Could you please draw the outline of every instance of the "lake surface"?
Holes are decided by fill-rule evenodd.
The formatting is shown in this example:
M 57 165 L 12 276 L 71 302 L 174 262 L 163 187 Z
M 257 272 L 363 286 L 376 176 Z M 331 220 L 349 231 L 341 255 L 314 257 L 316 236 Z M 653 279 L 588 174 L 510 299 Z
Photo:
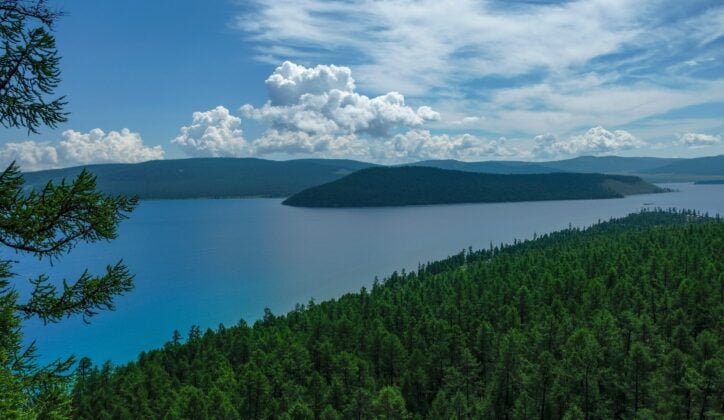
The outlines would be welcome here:
M 689 208 L 724 215 L 724 185 L 667 184 L 679 192 L 632 196 L 621 199 L 508 203 L 356 209 L 315 209 L 286 207 L 275 199 L 252 199 L 145 201 L 119 229 L 119 238 L 112 242 L 78 247 L 51 268 L 47 262 L 5 252 L 1 257 L 19 260 L 14 267 L 20 290 L 26 284 L 25 277 L 49 271 L 55 279 L 75 279 L 87 267 L 98 273 L 108 264 L 123 259 L 135 275 L 135 290 L 118 299 L 116 311 L 100 313 L 88 326 L 78 316 L 47 327 L 35 321 L 25 322 L 26 341 L 36 340 L 42 362 L 71 354 L 90 357 L 97 363 L 109 359 L 118 364 L 134 359 L 140 351 L 162 346 L 177 328 L 184 336 L 192 324 L 215 328 L 221 323 L 231 327 L 243 318 L 251 323 L 261 316 L 266 306 L 276 314 L 288 312 L 297 303 L 333 298 L 371 284 L 375 276 L 382 278 L 399 269 L 415 269 L 419 263 L 440 259 L 469 247 L 478 248 L 566 228 L 570 225 L 581 226 L 638 211 L 649 202 L 655 207 Z

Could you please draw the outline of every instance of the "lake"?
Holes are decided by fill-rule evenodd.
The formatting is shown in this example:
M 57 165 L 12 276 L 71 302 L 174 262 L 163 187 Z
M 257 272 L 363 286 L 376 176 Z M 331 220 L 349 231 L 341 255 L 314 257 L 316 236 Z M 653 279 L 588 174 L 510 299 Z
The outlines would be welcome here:
M 184 336 L 192 324 L 215 328 L 221 323 L 231 327 L 243 318 L 251 323 L 261 316 L 266 306 L 278 314 L 291 310 L 296 303 L 328 299 L 371 285 L 375 276 L 385 277 L 395 270 L 416 268 L 418 264 L 440 259 L 469 247 L 480 248 L 561 229 L 570 226 L 587 226 L 596 222 L 638 211 L 643 207 L 686 208 L 724 215 L 724 185 L 666 184 L 679 192 L 632 196 L 621 199 L 506 203 L 357 209 L 311 209 L 282 206 L 279 199 L 249 199 L 146 201 L 120 226 L 118 239 L 113 242 L 79 246 L 52 267 L 46 262 L 4 251 L 3 257 L 19 260 L 14 269 L 21 292 L 27 282 L 26 278 L 42 272 L 52 273 L 54 279 L 77 278 L 86 267 L 97 273 L 107 264 L 123 259 L 135 275 L 136 287 L 131 293 L 118 299 L 116 311 L 100 313 L 88 326 L 78 316 L 47 327 L 32 319 L 25 324 L 26 342 L 36 340 L 42 362 L 71 354 L 90 357 L 97 363 L 110 359 L 116 364 L 133 360 L 140 351 L 159 347 L 169 340 L 174 329 L 180 330 Z

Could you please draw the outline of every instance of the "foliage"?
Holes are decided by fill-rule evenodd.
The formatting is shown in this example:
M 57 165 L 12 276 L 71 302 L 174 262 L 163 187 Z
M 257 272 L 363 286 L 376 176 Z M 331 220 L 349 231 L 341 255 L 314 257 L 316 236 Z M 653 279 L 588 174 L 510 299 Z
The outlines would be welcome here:
M 18 0 L 0 0 L 0 124 L 5 127 L 24 127 L 30 132 L 36 132 L 41 124 L 53 127 L 67 120 L 64 110 L 65 98 L 48 99 L 60 82 L 59 59 L 55 45 L 55 39 L 49 32 L 60 13 L 47 8 L 45 0 L 30 1 Z
M 662 192 L 660 188 L 644 182 L 639 177 L 629 176 L 575 173 L 515 174 L 510 175 L 475 173 L 426 167 L 405 166 L 401 167 L 374 167 L 361 170 L 333 182 L 307 189 L 288 198 L 283 204 L 306 207 L 362 207 L 463 203 L 526 201 L 576 199 L 617 198 L 628 194 Z
M 69 369 L 74 363 L 73 357 L 58 361 L 48 366 L 38 366 L 34 363 L 35 345 L 23 348 L 21 326 L 22 320 L 35 317 L 46 323 L 58 322 L 63 318 L 78 314 L 86 321 L 100 310 L 113 309 L 113 298 L 132 289 L 132 277 L 122 262 L 109 266 L 104 274 L 96 276 L 86 271 L 74 282 L 63 280 L 60 288 L 46 274 L 30 279 L 31 291 L 24 301 L 13 285 L 12 260 L 0 260 L 0 390 L 0 418 L 65 417 L 70 416 L 69 384 Z M 23 194 L 23 178 L 14 163 L 0 175 L 0 243 L 8 249 L 46 259 L 56 260 L 69 251 L 79 242 L 94 242 L 116 238 L 116 225 L 135 207 L 137 200 L 120 197 L 106 197 L 95 190 L 95 180 L 88 172 L 82 172 L 72 183 L 56 185 L 49 183 L 40 191 Z
M 252 327 L 241 321 L 237 326 L 203 332 L 195 326 L 184 344 L 178 332 L 164 348 L 143 353 L 136 362 L 115 368 L 107 363 L 79 373 L 73 399 L 76 418 L 172 418 L 185 415 L 197 418 L 361 418 L 445 418 L 468 419 L 505 418 L 577 419 L 630 418 L 721 418 L 724 390 L 724 294 L 724 221 L 688 212 L 659 211 L 636 214 L 581 230 L 569 229 L 511 245 L 464 253 L 422 266 L 413 273 L 396 273 L 367 289 L 326 302 L 303 305 L 282 317 L 268 311 Z

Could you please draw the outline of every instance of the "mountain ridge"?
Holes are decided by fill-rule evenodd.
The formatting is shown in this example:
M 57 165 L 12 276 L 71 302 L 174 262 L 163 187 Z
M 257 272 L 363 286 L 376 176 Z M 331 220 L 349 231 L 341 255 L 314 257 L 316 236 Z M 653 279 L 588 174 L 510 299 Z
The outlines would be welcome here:
M 190 158 L 151 161 L 139 163 L 117 163 L 88 165 L 23 173 L 26 180 L 26 190 L 42 188 L 48 181 L 59 182 L 63 179 L 71 179 L 85 167 L 97 176 L 99 190 L 110 194 L 137 195 L 142 199 L 225 198 L 230 197 L 288 197 L 307 188 L 333 181 L 360 169 L 379 166 L 371 163 L 344 159 L 300 159 L 280 161 L 257 158 Z M 536 174 L 562 172 L 576 172 L 637 175 L 650 182 L 695 181 L 718 179 L 724 176 L 724 155 L 689 159 L 608 156 L 604 157 L 584 156 L 566 160 L 543 162 L 509 161 L 491 161 L 469 162 L 454 160 L 430 160 L 410 163 L 403 166 L 423 166 L 470 172 L 498 174 Z M 706 164 L 707 171 L 702 170 L 702 162 Z

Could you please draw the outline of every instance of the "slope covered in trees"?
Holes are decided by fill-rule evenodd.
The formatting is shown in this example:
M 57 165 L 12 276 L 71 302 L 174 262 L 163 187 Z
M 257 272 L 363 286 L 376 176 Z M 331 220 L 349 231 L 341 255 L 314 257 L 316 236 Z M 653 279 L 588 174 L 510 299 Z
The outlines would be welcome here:
M 678 159 L 666 165 L 654 167 L 644 171 L 641 173 L 656 174 L 687 174 L 707 176 L 724 176 L 724 155 L 713 156 L 688 159 Z
M 285 197 L 312 186 L 332 181 L 359 169 L 368 167 L 372 164 L 348 160 L 324 159 L 305 159 L 285 161 L 275 161 L 251 158 L 195 158 L 189 159 L 152 161 L 135 164 L 103 164 L 85 166 L 96 176 L 98 189 L 106 194 L 136 195 L 143 199 L 166 199 L 236 197 Z M 62 169 L 25 173 L 26 189 L 41 189 L 49 179 L 56 182 L 77 176 L 84 167 Z
M 283 317 L 267 312 L 252 327 L 244 323 L 203 333 L 195 326 L 184 340 L 177 332 L 164 348 L 141 354 L 137 362 L 116 368 L 109 364 L 93 367 L 86 358 L 80 362 L 74 396 L 76 418 L 291 418 L 295 419 L 386 418 L 474 419 L 720 418 L 724 392 L 724 316 L 724 220 L 699 217 L 690 212 L 645 212 L 584 229 L 570 229 L 508 246 L 460 254 L 422 267 L 411 273 L 396 273 L 371 288 L 330 301 L 299 306 Z
M 409 166 L 419 166 L 432 167 L 442 169 L 472 172 L 498 174 L 537 174 L 559 172 L 566 171 L 545 166 L 545 163 L 541 163 L 517 161 L 495 161 L 467 162 L 455 160 L 427 160 L 410 164 Z
M 425 167 L 406 166 L 402 167 L 377 167 L 364 169 L 327 184 L 309 188 L 288 198 L 282 204 L 305 207 L 362 207 L 497 202 L 580 199 L 618 198 L 631 194 L 660 192 L 664 190 L 633 176 L 567 173 L 502 175 L 465 172 Z
M 104 193 L 138 196 L 142 199 L 169 199 L 231 197 L 286 197 L 310 187 L 333 181 L 355 171 L 377 165 L 358 161 L 334 159 L 304 159 L 279 161 L 251 158 L 192 158 L 129 164 L 101 164 L 24 173 L 27 189 L 40 189 L 50 180 L 56 183 L 63 179 L 75 178 L 84 167 L 96 175 L 98 188 Z M 704 158 L 703 162 L 714 171 L 714 175 L 702 175 L 698 163 L 686 163 L 697 159 L 642 158 L 609 156 L 599 157 L 586 156 L 567 160 L 543 162 L 503 161 L 465 162 L 453 160 L 431 160 L 414 163 L 409 165 L 470 172 L 500 174 L 538 174 L 560 172 L 599 173 L 635 175 L 652 182 L 685 181 L 703 180 L 716 176 L 716 156 L 712 165 Z M 658 169 L 672 163 L 679 165 L 662 171 Z

